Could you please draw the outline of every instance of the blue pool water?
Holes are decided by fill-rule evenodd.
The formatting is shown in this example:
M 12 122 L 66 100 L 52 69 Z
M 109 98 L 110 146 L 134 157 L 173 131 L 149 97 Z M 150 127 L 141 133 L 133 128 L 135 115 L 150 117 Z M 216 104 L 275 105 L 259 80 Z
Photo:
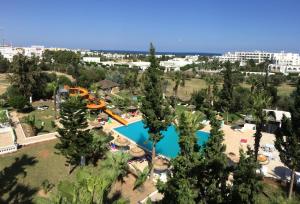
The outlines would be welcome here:
M 122 126 L 114 129 L 116 130 L 116 131 L 130 139 L 134 141 L 139 145 L 145 148 L 150 151 L 151 151 L 152 147 L 152 143 L 148 139 L 149 136 L 148 131 L 149 130 L 144 127 L 144 123 L 142 121 L 138 121 L 130 124 L 127 126 Z M 180 149 L 179 148 L 178 140 L 179 140 L 178 134 L 174 125 L 171 125 L 167 130 L 162 133 L 164 137 L 163 138 L 156 146 L 156 152 L 157 154 L 161 154 L 167 157 L 172 158 L 176 157 L 178 154 Z M 199 145 L 203 145 L 208 139 L 209 135 L 209 133 L 201 131 L 197 131 L 196 135 L 197 135 Z

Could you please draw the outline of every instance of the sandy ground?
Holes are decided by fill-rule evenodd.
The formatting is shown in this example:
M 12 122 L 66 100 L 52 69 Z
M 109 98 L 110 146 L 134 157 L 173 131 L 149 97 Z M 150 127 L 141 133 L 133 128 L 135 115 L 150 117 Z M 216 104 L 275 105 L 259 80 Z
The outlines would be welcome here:
M 237 155 L 238 157 L 239 153 L 239 149 L 241 148 L 245 150 L 246 152 L 247 148 L 248 144 L 252 149 L 254 145 L 254 139 L 253 134 L 254 136 L 255 131 L 251 130 L 243 132 L 233 130 L 230 126 L 226 125 L 225 125 L 221 128 L 224 132 L 224 143 L 226 146 L 226 153 L 228 154 L 231 152 Z M 289 171 L 283 164 L 280 160 L 278 151 L 275 149 L 272 153 L 274 160 L 269 160 L 269 164 L 263 165 L 267 168 L 267 172 L 266 176 L 267 176 L 275 178 L 285 178 Z M 261 147 L 265 145 L 266 144 L 274 144 L 275 139 L 275 135 L 273 134 L 266 133 L 262 133 L 262 136 L 260 144 Z M 209 125 L 202 129 L 204 131 L 208 131 L 209 133 L 210 127 Z M 241 144 L 241 139 L 247 139 L 247 143 L 245 144 Z M 259 153 L 263 153 L 262 147 L 261 149 L 260 147 Z
M 155 186 L 148 180 L 145 182 L 143 186 L 134 190 L 133 191 L 134 183 L 136 179 L 132 174 L 128 174 L 125 178 L 124 176 L 124 182 L 118 182 L 113 186 L 112 190 L 109 195 L 109 197 L 117 197 L 121 195 L 121 197 L 128 199 L 130 202 L 130 203 L 135 204 L 142 200 L 150 194 L 156 190 Z

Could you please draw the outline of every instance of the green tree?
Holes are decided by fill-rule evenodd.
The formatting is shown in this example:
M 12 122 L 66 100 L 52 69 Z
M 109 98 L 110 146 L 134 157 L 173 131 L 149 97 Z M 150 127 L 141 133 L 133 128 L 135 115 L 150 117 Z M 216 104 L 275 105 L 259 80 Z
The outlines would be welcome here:
M 59 87 L 58 81 L 54 81 L 52 82 L 47 84 L 47 91 L 52 92 L 52 94 L 54 102 L 54 119 L 57 119 L 57 102 L 56 98 L 57 100 L 56 94 Z
M 13 61 L 11 65 L 11 70 L 12 74 L 10 77 L 11 84 L 17 87 L 20 93 L 28 100 L 30 96 L 32 96 L 33 91 L 36 86 L 35 86 L 40 76 L 40 70 L 37 64 L 38 63 L 38 59 L 34 57 L 30 58 L 27 57 L 20 54 L 13 57 Z
M 181 73 L 183 72 L 177 71 L 176 71 L 173 76 L 172 79 L 174 82 L 174 88 L 173 86 L 174 96 L 176 100 L 178 96 L 178 90 L 179 86 L 183 86 L 181 87 L 185 86 L 185 76 Z
M 136 180 L 134 184 L 134 189 L 136 189 L 142 186 L 147 179 L 150 172 L 150 170 L 147 166 L 143 171 L 141 171 L 138 169 L 135 170 L 139 172 L 138 173 Z
M 0 73 L 6 73 L 8 71 L 10 64 L 10 62 L 5 58 L 4 57 L 0 52 Z
M 208 76 L 204 78 L 205 82 L 206 82 L 207 86 L 206 92 L 207 100 L 209 107 L 213 107 L 214 105 L 217 89 L 217 78 L 213 76 Z
M 221 107 L 224 112 L 227 112 L 227 116 L 229 111 L 231 111 L 233 102 L 233 90 L 234 88 L 233 83 L 233 79 L 232 75 L 233 75 L 232 65 L 228 60 L 224 65 L 225 70 L 223 72 L 223 78 L 224 84 L 223 82 L 223 87 L 220 93 L 220 98 L 222 99 L 220 102 Z M 227 124 L 228 122 L 228 117 L 227 118 Z
M 132 90 L 136 89 L 138 87 L 138 83 L 136 82 L 138 82 L 137 77 L 138 79 L 138 71 L 136 70 L 132 70 L 128 71 L 127 69 L 127 73 L 126 71 L 124 79 L 125 87 L 128 88 L 132 93 Z
M 126 154 L 118 152 L 114 154 L 108 153 L 106 158 L 101 165 L 100 173 L 98 170 L 96 173 L 90 169 L 86 167 L 81 168 L 76 175 L 75 181 L 71 182 L 67 180 L 65 181 L 61 181 L 58 186 L 57 194 L 54 194 L 54 196 L 48 199 L 44 199 L 39 203 L 43 204 L 47 203 L 64 204 L 81 204 L 85 203 L 98 204 L 111 203 L 108 197 L 108 194 L 113 184 L 128 171 L 128 166 L 127 162 L 131 158 Z
M 60 122 L 63 127 L 58 129 L 58 133 L 60 134 L 59 143 L 55 146 L 60 152 L 63 155 L 67 158 L 67 162 L 71 168 L 71 165 L 78 165 L 82 157 L 88 157 L 91 152 L 91 147 L 93 140 L 92 136 L 87 128 L 88 127 L 86 115 L 86 105 L 84 101 L 79 97 L 71 97 L 65 102 L 61 104 L 60 114 L 61 116 Z
M 112 139 L 106 135 L 103 135 L 106 133 L 100 134 L 92 133 L 93 139 L 91 147 L 91 157 L 94 164 L 95 166 L 99 159 L 104 158 L 105 155 L 109 149 L 109 141 Z
M 282 122 L 281 126 L 276 133 L 275 147 L 279 152 L 280 160 L 291 170 L 290 179 L 290 184 L 288 194 L 289 200 L 292 196 L 293 189 L 295 177 L 295 172 L 300 169 L 300 137 L 296 133 L 297 127 L 300 125 L 298 125 L 294 128 L 293 122 L 289 119 L 284 116 L 282 120 Z M 294 119 L 293 116 L 293 112 L 292 115 L 292 120 Z
M 129 171 L 128 160 L 131 159 L 130 155 L 120 152 L 119 153 L 113 154 L 107 154 L 107 158 L 101 164 L 103 168 L 108 169 L 112 169 L 114 170 L 116 175 L 115 180 L 122 180 L 124 176 L 126 176 Z
M 198 195 L 198 192 L 196 187 L 197 181 L 195 166 L 198 165 L 201 160 L 201 156 L 199 152 L 200 147 L 198 146 L 197 141 L 196 132 L 199 126 L 199 118 L 193 114 L 185 112 L 182 112 L 179 118 L 177 127 L 179 134 L 179 142 L 180 150 L 179 154 L 175 159 L 171 160 L 172 167 L 172 175 L 169 175 L 167 183 L 164 184 L 161 182 L 158 183 L 158 188 L 160 192 L 164 194 L 164 199 L 163 197 L 162 203 L 180 203 L 184 204 L 187 203 L 189 204 L 196 203 L 196 199 Z
M 203 107 L 205 98 L 204 99 L 205 91 L 203 90 L 196 90 L 198 91 L 194 91 L 191 95 L 191 99 L 190 100 L 191 104 L 195 105 L 197 110 L 199 110 Z
M 228 189 L 226 183 L 228 179 L 229 171 L 227 164 L 227 157 L 225 153 L 226 147 L 223 143 L 224 139 L 224 135 L 221 129 L 221 123 L 216 117 L 214 113 L 210 112 L 208 117 L 211 125 L 210 136 L 207 142 L 204 146 L 204 154 L 205 164 L 203 169 L 203 165 L 199 166 L 198 172 L 198 183 L 202 197 L 199 199 L 203 202 L 212 203 L 223 203 L 227 202 L 228 196 Z
M 33 136 L 35 136 L 44 129 L 44 123 L 45 122 L 41 121 L 36 120 L 36 119 L 35 115 L 30 115 L 25 118 L 25 123 L 29 125 L 31 127 L 33 134 Z M 37 124 L 37 123 L 40 122 L 41 124 L 39 128 Z
M 232 194 L 231 203 L 249 204 L 253 204 L 257 203 L 257 197 L 258 193 L 262 190 L 262 186 L 260 182 L 261 178 L 262 179 L 260 175 L 256 173 L 256 170 L 259 169 L 259 165 L 255 158 L 253 151 L 249 148 L 246 155 L 241 149 L 240 152 L 240 159 L 238 164 L 233 173 L 233 177 Z
M 255 138 L 254 149 L 255 158 L 257 159 L 259 149 L 260 145 L 260 141 L 262 136 L 262 132 L 264 125 L 267 121 L 267 116 L 266 111 L 262 111 L 268 107 L 271 101 L 271 99 L 265 92 L 259 91 L 258 92 L 254 92 L 254 93 L 252 96 L 252 105 L 251 103 L 252 111 L 252 115 L 254 118 L 256 126 L 256 131 L 254 135 Z
M 156 149 L 156 144 L 163 138 L 161 131 L 166 130 L 170 123 L 171 117 L 170 110 L 168 104 L 164 101 L 163 97 L 162 84 L 162 80 L 159 74 L 160 74 L 159 66 L 156 59 L 155 54 L 155 49 L 151 43 L 150 48 L 150 55 L 149 59 L 150 63 L 150 67 L 146 70 L 143 83 L 143 92 L 144 96 L 142 99 L 141 111 L 143 114 L 143 120 L 147 128 L 149 128 L 149 134 L 150 138 L 149 138 L 152 143 L 152 161 L 153 162 L 156 155 L 155 151 Z M 153 176 L 153 168 L 151 169 L 151 179 Z M 152 163 L 152 168 L 154 164 Z

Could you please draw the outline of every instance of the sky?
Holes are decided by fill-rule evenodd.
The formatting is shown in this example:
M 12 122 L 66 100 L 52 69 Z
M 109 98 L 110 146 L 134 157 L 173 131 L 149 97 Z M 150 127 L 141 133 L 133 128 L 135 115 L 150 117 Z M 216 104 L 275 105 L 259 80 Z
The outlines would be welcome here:
M 300 0 L 163 0 L 0 0 L 0 39 L 18 46 L 43 45 L 47 47 L 59 47 L 93 49 L 120 50 L 134 50 L 143 51 L 148 50 L 149 43 L 153 42 L 158 51 L 187 52 L 209 52 L 220 53 L 230 51 L 251 51 L 255 50 L 300 52 Z

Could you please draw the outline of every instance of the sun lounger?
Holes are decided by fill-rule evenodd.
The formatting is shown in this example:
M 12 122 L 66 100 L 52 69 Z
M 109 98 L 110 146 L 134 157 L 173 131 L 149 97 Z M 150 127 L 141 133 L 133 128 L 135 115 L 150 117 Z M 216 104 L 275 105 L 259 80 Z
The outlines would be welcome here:
M 266 176 L 267 174 L 268 168 L 266 166 L 262 166 L 260 170 L 262 175 Z

